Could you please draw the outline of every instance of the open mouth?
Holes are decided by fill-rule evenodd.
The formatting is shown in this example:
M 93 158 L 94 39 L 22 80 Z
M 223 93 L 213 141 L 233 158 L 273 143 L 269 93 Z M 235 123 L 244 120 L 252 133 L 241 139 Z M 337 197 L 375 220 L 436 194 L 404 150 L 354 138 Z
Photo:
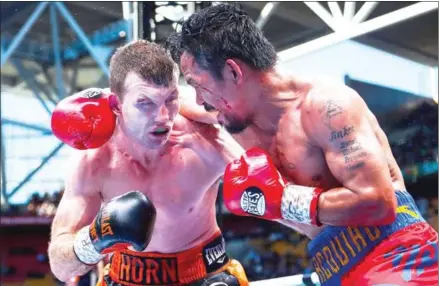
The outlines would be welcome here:
M 160 127 L 151 132 L 151 134 L 155 135 L 156 136 L 162 136 L 167 134 L 170 130 L 168 127 Z

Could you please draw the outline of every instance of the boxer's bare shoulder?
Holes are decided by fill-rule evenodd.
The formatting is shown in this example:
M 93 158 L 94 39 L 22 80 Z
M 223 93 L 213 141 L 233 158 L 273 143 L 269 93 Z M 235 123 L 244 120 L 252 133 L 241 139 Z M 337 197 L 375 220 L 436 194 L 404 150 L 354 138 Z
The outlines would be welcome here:
M 310 88 L 306 98 L 306 102 L 307 104 L 303 107 L 313 108 L 314 106 L 308 104 L 314 104 L 318 103 L 325 102 L 329 99 L 339 100 L 343 99 L 350 100 L 357 99 L 361 99 L 360 95 L 354 90 L 343 83 L 328 77 L 317 77 L 309 80 Z
M 313 186 L 330 189 L 341 185 L 340 180 L 329 167 L 325 151 L 329 142 L 335 148 L 341 148 L 338 144 L 352 143 L 348 139 L 356 135 L 359 130 L 365 128 L 361 117 L 366 116 L 367 106 L 361 97 L 353 90 L 343 84 L 323 78 L 309 79 L 306 89 L 301 94 L 300 101 L 286 113 L 280 123 L 277 139 L 277 155 L 279 159 L 282 173 L 286 174 L 290 179 L 298 184 Z M 361 162 L 365 145 L 358 153 L 341 159 L 346 160 L 346 168 L 353 169 L 362 167 Z M 356 119 L 348 125 L 346 118 Z M 292 143 L 295 148 L 290 148 Z
M 365 102 L 355 90 L 340 84 L 317 86 L 311 91 L 303 106 L 302 117 L 307 135 L 323 152 L 331 172 L 344 187 L 360 192 L 366 192 L 365 190 L 374 190 L 370 193 L 382 195 L 394 204 L 395 200 L 393 196 L 394 188 L 389 177 L 389 169 L 393 167 L 389 162 L 385 152 L 389 144 L 382 141 L 377 133 L 377 122 L 371 121 L 368 108 Z
M 363 168 L 367 161 L 374 160 L 381 162 L 375 164 L 386 166 L 390 173 L 394 189 L 405 189 L 404 182 L 401 171 L 392 153 L 389 143 L 374 114 L 371 112 L 363 98 L 354 90 L 349 87 L 342 84 L 325 82 L 315 86 L 308 95 L 303 106 L 302 119 L 304 123 L 305 129 L 311 141 L 324 149 L 339 148 L 345 157 L 344 160 L 350 172 Z M 345 143 L 350 144 L 355 143 L 358 150 L 357 154 L 351 154 L 350 151 L 346 150 Z M 369 161 L 369 165 L 375 165 Z M 353 162 L 358 162 L 352 166 Z M 368 147 L 372 149 L 367 151 Z M 352 146 L 347 149 L 351 150 Z M 354 141 L 348 139 L 354 139 Z
M 66 180 L 67 186 L 77 189 L 81 192 L 96 192 L 100 193 L 102 184 L 108 172 L 107 166 L 111 156 L 107 144 L 99 148 L 95 149 L 75 151 L 69 162 L 69 171 Z
M 366 103 L 356 91 L 341 83 L 324 80 L 315 81 L 313 86 L 309 91 L 303 103 L 301 110 L 301 121 L 310 142 L 319 148 L 323 147 L 321 143 L 326 142 L 335 144 L 348 136 L 358 132 L 361 125 L 367 117 L 367 113 L 368 109 Z M 352 123 L 350 126 L 347 121 Z M 354 123 L 359 126 L 353 126 Z

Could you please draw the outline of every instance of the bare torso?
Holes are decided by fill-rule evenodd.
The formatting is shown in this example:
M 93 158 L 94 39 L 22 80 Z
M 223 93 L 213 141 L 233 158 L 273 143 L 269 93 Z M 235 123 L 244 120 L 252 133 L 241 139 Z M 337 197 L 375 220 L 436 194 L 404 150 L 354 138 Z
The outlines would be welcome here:
M 201 124 L 179 117 L 171 134 L 172 139 L 167 144 L 156 160 L 151 161 L 147 168 L 135 160 L 127 153 L 123 151 L 115 144 L 107 144 L 99 153 L 101 163 L 95 176 L 101 176 L 103 180 L 101 192 L 102 202 L 107 202 L 117 196 L 133 190 L 138 190 L 144 193 L 153 203 L 157 211 L 156 222 L 151 241 L 145 251 L 168 253 L 178 252 L 193 247 L 212 236 L 218 229 L 216 220 L 215 203 L 217 195 L 217 181 L 223 170 L 212 160 L 208 160 L 201 154 L 209 154 L 210 145 L 207 140 L 199 136 L 199 132 Z
M 343 186 L 333 175 L 327 164 L 324 154 L 321 148 L 313 144 L 304 129 L 302 122 L 302 107 L 312 89 L 319 85 L 319 82 L 313 82 L 301 93 L 299 97 L 292 100 L 278 122 L 276 134 L 263 136 L 261 132 L 250 127 L 238 135 L 233 136 L 246 150 L 252 147 L 258 146 L 263 148 L 269 152 L 279 171 L 286 179 L 296 184 L 306 186 L 314 186 L 327 190 L 333 188 Z M 392 178 L 394 190 L 400 190 L 405 189 L 403 178 L 400 170 L 392 154 L 389 144 L 385 135 L 373 114 L 369 111 L 367 118 L 370 122 L 374 130 L 375 135 L 385 151 L 389 169 L 382 172 L 389 172 Z M 323 228 L 303 224 L 288 222 L 288 226 L 292 227 L 311 238 L 315 237 Z

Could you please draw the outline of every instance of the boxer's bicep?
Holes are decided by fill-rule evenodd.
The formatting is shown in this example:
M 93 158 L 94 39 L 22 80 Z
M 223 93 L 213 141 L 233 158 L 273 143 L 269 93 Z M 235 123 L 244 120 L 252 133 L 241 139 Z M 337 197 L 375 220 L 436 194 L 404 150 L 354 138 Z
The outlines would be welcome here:
M 360 206 L 374 208 L 377 212 L 382 209 L 383 217 L 393 209 L 396 203 L 390 174 L 385 153 L 379 142 L 367 117 L 367 106 L 358 94 L 349 89 L 336 94 L 320 94 L 317 100 L 312 103 L 308 118 L 307 131 L 312 141 L 322 149 L 328 166 L 333 175 L 344 187 L 330 190 L 324 194 L 326 204 L 331 210 L 338 209 L 344 211 L 348 209 L 357 210 Z
M 379 142 L 367 117 L 367 106 L 360 96 L 353 90 L 346 88 L 338 90 L 320 94 L 314 97 L 309 115 L 307 129 L 310 137 L 322 149 L 331 172 L 344 186 L 356 192 L 369 192 L 376 189 L 392 189 L 390 174 L 388 168 L 385 152 Z
M 70 234 L 74 233 L 84 226 L 91 222 L 99 210 L 101 202 L 100 191 L 100 187 L 96 179 L 92 177 L 91 168 L 90 163 L 85 154 L 79 154 L 80 158 L 72 162 L 65 181 L 65 188 L 64 193 L 56 212 L 52 225 L 52 237 L 54 238 L 63 234 Z M 86 151 L 79 151 L 82 153 Z
M 347 188 L 358 194 L 365 194 L 375 195 L 376 192 L 382 193 L 391 192 L 393 193 L 390 174 L 388 170 L 385 154 L 367 120 L 359 118 L 352 120 L 347 120 L 340 129 L 326 133 L 327 137 L 327 141 L 319 144 L 323 151 L 328 167 L 335 178 Z

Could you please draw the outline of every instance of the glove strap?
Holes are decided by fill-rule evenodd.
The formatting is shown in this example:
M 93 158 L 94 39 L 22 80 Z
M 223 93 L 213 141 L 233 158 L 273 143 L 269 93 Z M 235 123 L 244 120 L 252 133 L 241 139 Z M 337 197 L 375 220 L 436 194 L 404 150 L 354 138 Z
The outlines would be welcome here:
M 95 248 L 91 240 L 89 232 L 89 226 L 85 226 L 80 230 L 76 233 L 74 241 L 74 252 L 79 260 L 83 263 L 88 265 L 92 265 L 96 264 L 106 256 L 101 254 L 95 249 Z
M 287 220 L 306 224 L 311 225 L 321 226 L 322 224 L 318 221 L 317 216 L 317 209 L 319 196 L 324 190 L 316 188 L 300 186 L 291 184 L 287 184 L 285 188 L 282 196 L 281 211 L 282 217 Z

